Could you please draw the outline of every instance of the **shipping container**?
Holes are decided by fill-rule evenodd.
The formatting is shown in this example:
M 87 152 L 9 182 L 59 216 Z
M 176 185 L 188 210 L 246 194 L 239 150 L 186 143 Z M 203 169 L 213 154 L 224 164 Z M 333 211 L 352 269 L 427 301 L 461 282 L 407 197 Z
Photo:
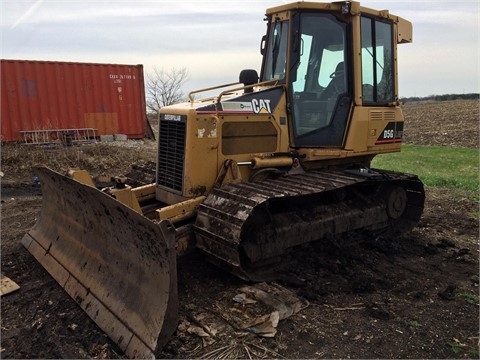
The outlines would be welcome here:
M 128 65 L 43 61 L 15 60 L 1 59 L 1 141 L 12 141 L 41 142 L 45 136 L 53 138 L 63 136 L 92 138 L 106 135 L 123 134 L 132 139 L 145 138 L 147 129 L 143 65 Z

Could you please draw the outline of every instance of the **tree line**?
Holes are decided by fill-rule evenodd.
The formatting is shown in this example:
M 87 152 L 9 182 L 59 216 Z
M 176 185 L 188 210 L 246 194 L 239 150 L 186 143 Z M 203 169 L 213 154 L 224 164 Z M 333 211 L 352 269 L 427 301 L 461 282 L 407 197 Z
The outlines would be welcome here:
M 480 100 L 480 93 L 469 93 L 467 94 L 452 94 L 436 95 L 432 95 L 424 97 L 401 97 L 400 100 L 401 103 L 411 102 L 418 101 L 440 101 L 463 100 Z

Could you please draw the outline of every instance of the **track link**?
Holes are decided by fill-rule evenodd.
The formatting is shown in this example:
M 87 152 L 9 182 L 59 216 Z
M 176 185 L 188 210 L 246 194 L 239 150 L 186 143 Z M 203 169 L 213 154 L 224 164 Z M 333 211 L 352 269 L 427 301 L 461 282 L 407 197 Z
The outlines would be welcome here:
M 415 226 L 418 222 L 423 210 L 425 196 L 422 182 L 414 175 L 375 170 L 375 177 L 366 177 L 361 174 L 349 174 L 342 171 L 314 170 L 301 174 L 275 178 L 249 183 L 229 184 L 221 188 L 214 188 L 199 208 L 194 228 L 198 247 L 208 254 L 211 261 L 224 269 L 241 278 L 254 281 L 263 280 L 268 277 L 273 264 L 277 263 L 292 247 L 330 236 L 360 229 L 388 229 L 392 231 L 403 232 Z

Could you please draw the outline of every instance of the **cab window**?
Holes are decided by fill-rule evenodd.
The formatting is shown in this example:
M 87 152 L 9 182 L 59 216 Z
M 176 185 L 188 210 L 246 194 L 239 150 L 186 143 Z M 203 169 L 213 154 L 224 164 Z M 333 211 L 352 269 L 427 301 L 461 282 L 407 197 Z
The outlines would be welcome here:
M 364 16 L 361 18 L 362 70 L 362 98 L 364 103 L 373 103 L 384 104 L 394 101 L 395 97 L 393 46 L 393 35 L 392 24 Z
M 287 53 L 288 33 L 288 22 L 280 22 L 280 21 L 273 24 L 269 36 L 268 52 L 266 56 L 266 64 L 265 64 L 263 80 L 281 80 L 285 78 Z

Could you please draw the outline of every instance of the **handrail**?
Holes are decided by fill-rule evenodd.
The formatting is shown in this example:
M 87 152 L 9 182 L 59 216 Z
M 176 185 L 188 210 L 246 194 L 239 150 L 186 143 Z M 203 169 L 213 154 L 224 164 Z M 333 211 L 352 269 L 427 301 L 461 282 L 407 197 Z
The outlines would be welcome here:
M 217 101 L 217 103 L 219 103 L 221 99 L 221 97 L 228 93 L 235 91 L 238 91 L 244 89 L 252 88 L 258 86 L 266 85 L 270 83 L 275 83 L 275 85 L 274 86 L 278 84 L 278 80 L 274 79 L 276 80 L 268 80 L 263 82 L 257 83 L 250 85 L 244 86 L 237 88 L 230 89 L 222 92 L 222 93 L 219 94 Z
M 193 97 L 193 94 L 199 93 L 212 90 L 218 89 L 224 87 L 236 85 L 241 83 L 239 82 L 233 82 L 235 83 L 231 83 L 223 85 L 222 85 L 206 88 L 201 89 L 197 90 L 191 91 L 188 96 L 191 104 L 192 102 L 192 105 L 194 101 Z
M 271 83 L 277 83 L 274 85 L 277 85 L 279 81 L 278 79 L 272 79 L 274 80 L 269 80 L 262 82 L 236 88 L 226 90 L 220 93 L 218 97 L 217 102 L 220 102 L 221 97 L 228 93 L 232 92 L 233 91 L 238 91 L 244 89 L 252 88 L 256 86 L 260 86 L 265 85 Z M 203 92 L 231 86 L 241 84 L 240 82 L 233 82 L 235 83 L 231 83 L 202 89 L 191 91 L 188 96 L 189 98 L 190 103 L 193 104 L 194 100 L 193 95 L 199 93 Z

